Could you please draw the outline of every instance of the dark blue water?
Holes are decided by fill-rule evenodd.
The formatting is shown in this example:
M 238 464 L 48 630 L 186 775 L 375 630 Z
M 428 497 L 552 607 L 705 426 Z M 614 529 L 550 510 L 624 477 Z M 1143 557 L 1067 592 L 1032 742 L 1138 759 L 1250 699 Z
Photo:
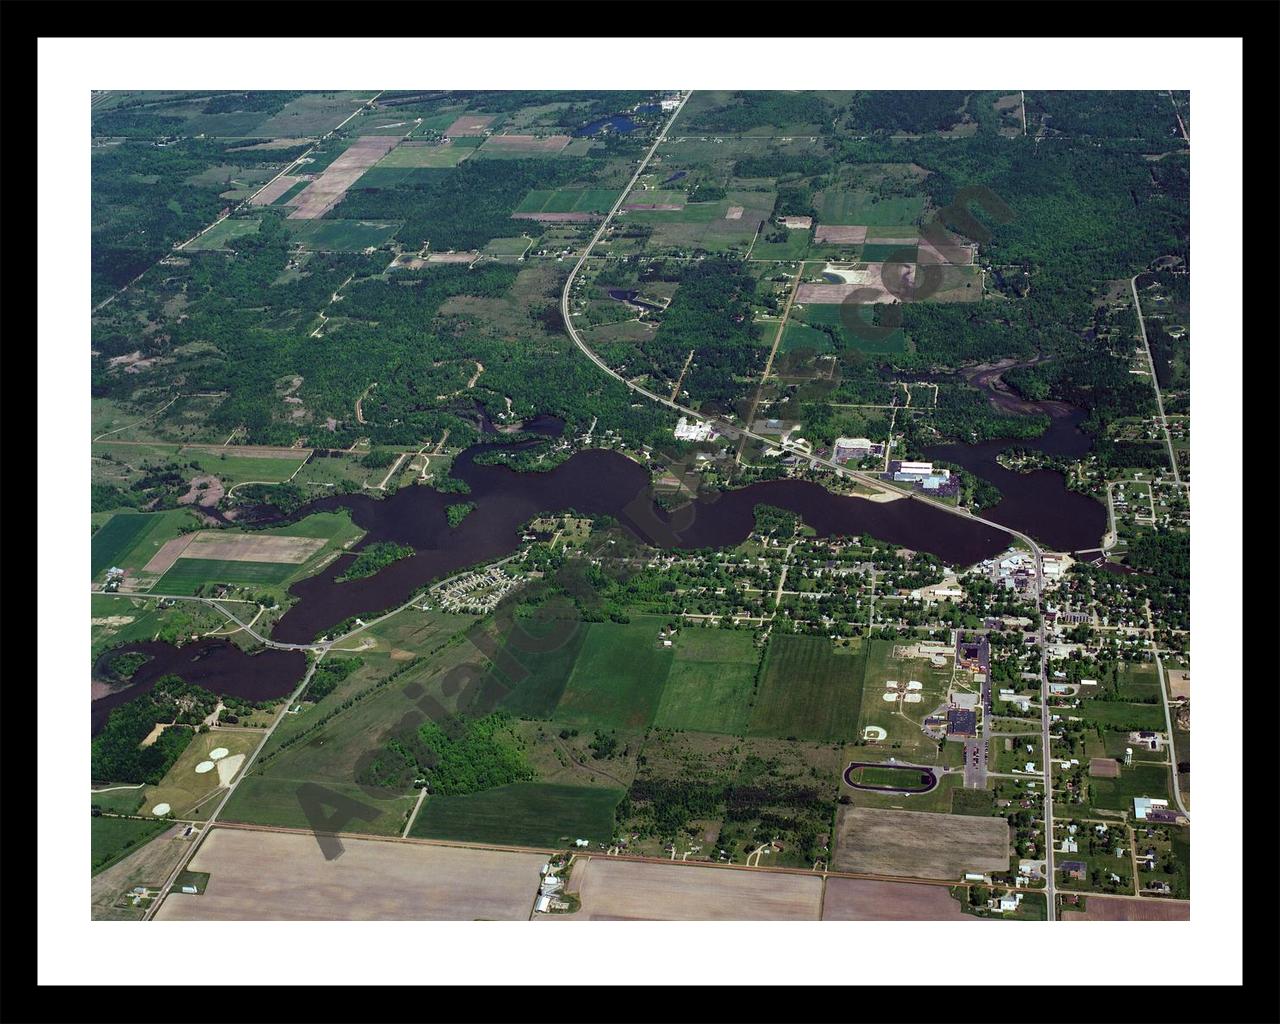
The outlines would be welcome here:
M 636 128 L 636 122 L 626 114 L 615 114 L 604 118 L 599 118 L 588 123 L 574 132 L 574 136 L 592 136 L 608 128 L 621 133 L 629 133 Z

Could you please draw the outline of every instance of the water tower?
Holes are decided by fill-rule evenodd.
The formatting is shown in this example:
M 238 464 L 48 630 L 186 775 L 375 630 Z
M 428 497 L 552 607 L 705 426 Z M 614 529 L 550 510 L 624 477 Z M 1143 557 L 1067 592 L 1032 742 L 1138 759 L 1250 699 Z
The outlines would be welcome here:
M 1124 759 L 1124 763 L 1131 766 L 1133 758 L 1133 751 L 1131 747 L 1126 747 Z

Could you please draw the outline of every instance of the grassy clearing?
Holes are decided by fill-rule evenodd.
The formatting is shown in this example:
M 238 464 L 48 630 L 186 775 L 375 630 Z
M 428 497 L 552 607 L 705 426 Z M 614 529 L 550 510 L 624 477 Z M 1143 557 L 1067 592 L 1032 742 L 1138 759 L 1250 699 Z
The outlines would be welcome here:
M 152 819 L 148 820 L 106 817 L 93 817 L 91 821 L 91 874 L 95 875 L 116 863 L 145 843 L 170 827 L 170 822 Z
M 398 222 L 353 220 L 288 220 L 284 222 L 293 241 L 304 249 L 331 251 L 358 251 L 371 247 L 378 247 L 393 238 L 402 225 Z
M 831 190 L 821 194 L 819 201 L 819 223 L 837 225 L 873 225 L 879 227 L 914 226 L 924 211 L 925 201 L 923 197 L 897 197 L 878 200 L 872 193 L 860 190 Z
M 119 513 L 113 516 L 91 536 L 91 577 L 96 578 L 108 568 L 119 563 L 125 553 L 135 545 L 154 520 L 146 514 Z
M 476 794 L 448 797 L 430 796 L 414 823 L 411 835 L 418 837 L 518 845 L 563 846 L 579 838 L 605 843 L 613 836 L 615 808 L 623 796 L 623 790 L 538 783 L 520 783 Z
M 617 197 L 617 191 L 608 189 L 567 189 L 544 190 L 540 189 L 529 192 L 513 213 L 550 213 L 583 212 L 605 213 L 611 208 Z
M 854 652 L 835 647 L 825 638 L 780 635 L 772 638 L 765 656 L 765 664 L 748 730 L 749 735 L 824 741 L 851 740 L 857 736 L 866 656 L 865 646 Z
M 835 304 L 810 305 L 792 312 L 793 319 L 788 326 L 788 334 L 792 326 L 799 326 L 795 321 L 820 327 L 829 325 L 836 328 L 843 347 L 871 353 L 903 353 L 906 348 L 906 334 L 899 328 L 882 337 L 883 331 L 872 326 L 869 319 L 867 331 L 851 330 L 842 314 L 843 306 Z
M 658 647 L 657 635 L 662 619 L 642 617 L 628 624 L 594 623 L 590 625 L 582 650 L 553 717 L 556 721 L 588 728 L 613 729 L 642 729 L 653 723 L 673 659 L 673 651 Z
M 196 251 L 234 249 L 234 240 L 258 233 L 261 217 L 240 218 L 228 217 L 215 225 L 185 246 L 185 251 Z
M 1159 704 L 1137 704 L 1118 701 L 1084 700 L 1080 707 L 1068 713 L 1086 721 L 1100 725 L 1105 729 L 1117 729 L 1124 732 L 1133 729 L 1153 730 L 1162 729 L 1165 725 L 1163 707 Z

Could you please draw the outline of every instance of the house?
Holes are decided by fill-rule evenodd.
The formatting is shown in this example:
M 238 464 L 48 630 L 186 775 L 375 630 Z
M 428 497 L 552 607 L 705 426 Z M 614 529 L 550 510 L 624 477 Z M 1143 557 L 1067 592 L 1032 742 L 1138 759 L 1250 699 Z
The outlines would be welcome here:
M 1060 862 L 1059 866 L 1060 870 L 1069 878 L 1075 880 L 1085 880 L 1087 873 L 1087 866 L 1085 862 L 1076 860 L 1068 860 Z

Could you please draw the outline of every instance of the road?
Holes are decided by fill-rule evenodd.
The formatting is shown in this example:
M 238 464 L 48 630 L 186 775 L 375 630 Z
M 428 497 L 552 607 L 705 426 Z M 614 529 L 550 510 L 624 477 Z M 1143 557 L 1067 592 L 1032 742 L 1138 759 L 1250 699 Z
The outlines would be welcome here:
M 1130 279 L 1132 293 L 1144 348 L 1147 358 L 1156 399 L 1159 417 L 1164 434 L 1175 483 L 1178 487 L 1182 485 L 1165 413 L 1153 358 L 1148 340 L 1139 297 L 1136 288 L 1136 281 L 1138 274 Z
M 1181 793 L 1177 769 L 1178 753 L 1174 740 L 1171 715 L 1168 698 L 1167 679 L 1159 651 L 1154 652 L 1157 668 L 1166 725 L 1166 734 L 1169 738 L 1171 770 L 1173 791 L 1176 804 L 1180 812 L 1189 818 L 1189 813 L 1186 807 Z

